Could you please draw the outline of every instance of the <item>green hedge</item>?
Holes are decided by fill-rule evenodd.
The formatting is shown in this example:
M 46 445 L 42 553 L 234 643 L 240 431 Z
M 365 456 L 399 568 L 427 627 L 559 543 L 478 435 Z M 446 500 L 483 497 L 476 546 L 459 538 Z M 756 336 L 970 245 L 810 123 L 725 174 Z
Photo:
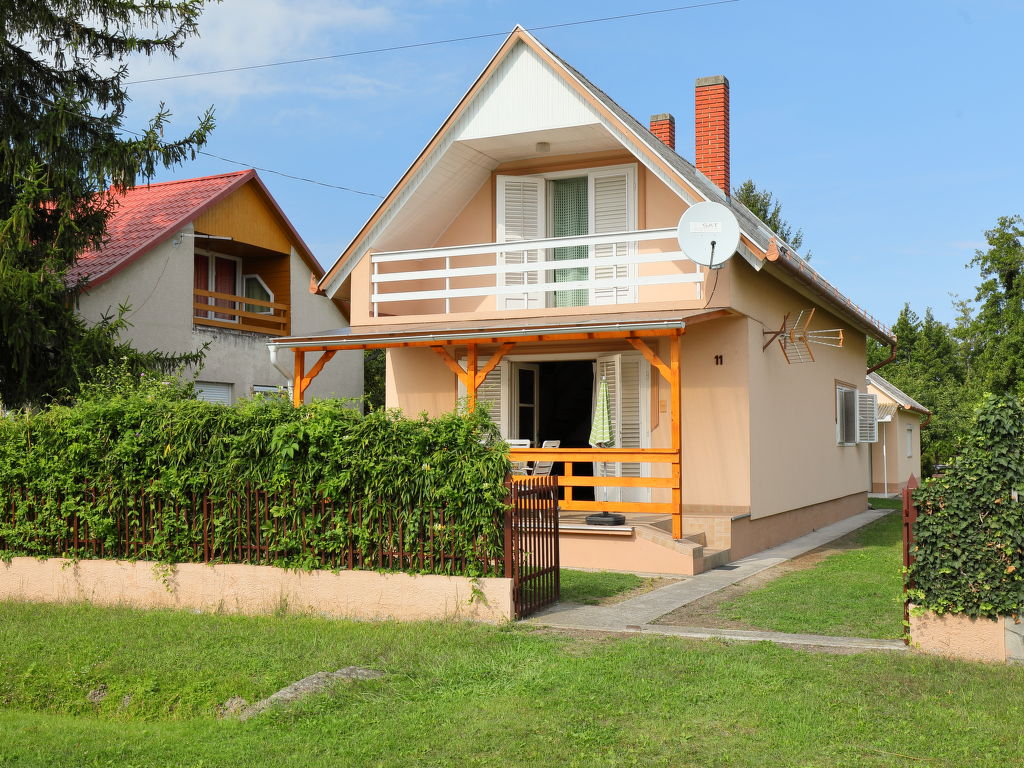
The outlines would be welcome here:
M 137 523 L 142 510 L 131 508 L 140 491 L 163 502 L 160 521 L 142 519 L 142 525 L 155 534 L 146 551 L 135 556 L 167 563 L 196 561 L 200 532 L 175 517 L 174 504 L 205 493 L 215 500 L 229 501 L 248 486 L 258 488 L 274 497 L 273 517 L 293 524 L 268 526 L 263 533 L 273 538 L 287 528 L 289 539 L 274 541 L 272 563 L 288 567 L 311 567 L 315 560 L 294 543 L 301 540 L 332 548 L 344 537 L 360 539 L 366 549 L 398 546 L 398 531 L 384 543 L 378 535 L 386 516 L 402 509 L 402 547 L 408 552 L 428 527 L 442 535 L 450 563 L 458 559 L 500 558 L 503 545 L 502 512 L 505 499 L 504 479 L 510 467 L 506 447 L 485 413 L 455 413 L 434 419 L 412 419 L 378 409 L 364 416 L 342 400 L 316 401 L 297 409 L 280 398 L 258 398 L 228 407 L 195 400 L 189 384 L 114 369 L 104 373 L 72 407 L 55 406 L 36 413 L 11 413 L 0 420 L 0 556 L 22 555 L 92 557 L 87 551 L 55 551 L 54 541 L 66 539 L 69 513 L 74 511 L 94 536 L 107 537 L 113 546 L 127 514 Z M 307 513 L 323 499 L 358 504 L 363 516 L 352 524 L 340 518 L 327 526 Z M 439 509 L 445 510 L 444 531 L 428 516 Z M 88 486 L 102 491 L 98 500 L 85 491 Z M 225 515 L 224 537 L 231 536 Z
M 1020 615 L 1024 606 L 1024 408 L 1017 399 L 989 396 L 978 412 L 975 425 L 963 443 L 961 454 L 944 476 L 927 479 L 913 496 L 918 508 L 913 563 L 907 576 L 916 586 L 907 594 L 913 602 L 931 611 L 989 617 Z M 1020 500 L 1013 499 L 1015 489 L 1020 492 Z

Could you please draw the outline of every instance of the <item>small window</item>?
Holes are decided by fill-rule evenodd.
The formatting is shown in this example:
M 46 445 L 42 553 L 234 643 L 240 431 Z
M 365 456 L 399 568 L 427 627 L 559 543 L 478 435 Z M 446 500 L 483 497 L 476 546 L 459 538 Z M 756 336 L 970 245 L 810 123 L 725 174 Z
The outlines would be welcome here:
M 253 274 L 248 275 L 243 275 L 243 294 L 246 298 L 269 302 L 274 302 L 274 294 L 265 283 L 260 276 Z M 269 315 L 273 315 L 273 308 L 261 305 L 250 304 L 246 304 L 244 308 L 246 312 L 251 312 Z
M 837 444 L 847 446 L 857 444 L 857 391 L 851 387 L 836 384 L 836 438 Z
M 284 385 L 253 385 L 252 392 L 253 397 L 280 398 L 287 398 L 288 394 L 288 388 Z
M 233 386 L 231 383 L 220 383 L 214 382 L 196 381 L 195 384 L 197 399 L 220 404 L 229 405 L 232 403 Z
M 914 436 L 912 426 L 907 426 L 905 433 L 905 440 L 906 446 L 905 448 L 906 458 L 913 458 Z

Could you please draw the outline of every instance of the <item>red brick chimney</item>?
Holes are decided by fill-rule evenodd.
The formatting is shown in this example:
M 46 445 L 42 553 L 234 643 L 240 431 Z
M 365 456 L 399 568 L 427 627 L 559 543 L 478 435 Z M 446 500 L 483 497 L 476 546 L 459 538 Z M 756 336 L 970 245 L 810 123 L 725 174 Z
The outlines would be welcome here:
M 695 166 L 724 191 L 727 196 L 731 194 L 730 183 L 729 84 L 725 75 L 697 78 L 695 90 Z
M 650 119 L 650 130 L 654 135 L 671 149 L 675 149 L 675 120 L 672 114 L 663 113 L 662 114 L 652 115 Z

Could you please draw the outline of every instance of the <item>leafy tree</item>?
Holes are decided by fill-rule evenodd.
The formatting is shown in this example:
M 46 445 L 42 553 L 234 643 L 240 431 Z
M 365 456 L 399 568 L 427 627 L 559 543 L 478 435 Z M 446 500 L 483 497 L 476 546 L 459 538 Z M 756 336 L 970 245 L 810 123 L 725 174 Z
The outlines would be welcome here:
M 997 394 L 1024 394 L 1024 261 L 1024 218 L 1017 215 L 1000 217 L 995 228 L 985 232 L 988 249 L 977 251 L 969 266 L 978 266 L 982 280 L 976 295 L 977 311 L 974 315 L 968 307 L 964 307 L 957 328 L 973 373 L 980 389 Z
M 145 365 L 174 365 L 179 361 L 156 352 L 139 355 L 117 338 L 124 326 L 123 313 L 89 327 L 75 314 L 75 297 L 81 286 L 68 284 L 67 273 L 78 253 L 101 244 L 114 201 L 105 191 L 110 187 L 124 189 L 194 155 L 213 127 L 212 110 L 201 117 L 196 128 L 179 140 L 167 142 L 162 138 L 171 114 L 163 105 L 141 133 L 127 136 L 122 126 L 128 97 L 124 86 L 128 71 L 125 59 L 131 54 L 174 56 L 188 36 L 195 35 L 204 0 L 30 0 L 0 4 L 0 23 L 5 37 L 0 46 L 0 243 L 0 401 L 9 407 L 52 399 L 76 391 L 81 378 L 100 363 L 131 355 Z
M 795 249 L 799 250 L 803 242 L 803 233 L 802 229 L 793 230 L 789 222 L 782 217 L 782 204 L 775 199 L 770 191 L 758 188 L 752 179 L 747 179 L 738 187 L 734 189 L 733 197 L 744 205 L 784 240 Z M 810 258 L 809 252 L 804 258 Z
M 385 404 L 386 368 L 386 361 L 385 350 L 381 349 L 366 350 L 364 354 L 364 382 L 365 404 L 366 411 L 383 408 Z

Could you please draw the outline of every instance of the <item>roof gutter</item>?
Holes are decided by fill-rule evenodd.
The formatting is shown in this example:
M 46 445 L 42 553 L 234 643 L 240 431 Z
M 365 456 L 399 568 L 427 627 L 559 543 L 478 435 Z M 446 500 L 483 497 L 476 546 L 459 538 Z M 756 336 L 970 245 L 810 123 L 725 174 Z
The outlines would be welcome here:
M 600 325 L 581 325 L 510 328 L 494 328 L 477 331 L 424 333 L 399 335 L 363 336 L 328 336 L 318 339 L 314 337 L 283 339 L 267 342 L 272 362 L 276 365 L 276 350 L 330 347 L 341 347 L 358 348 L 373 345 L 390 346 L 418 342 L 435 342 L 439 344 L 495 338 L 504 338 L 569 335 L 583 332 L 590 333 L 671 329 L 685 329 L 686 321 L 680 319 L 629 323 L 616 323 Z

